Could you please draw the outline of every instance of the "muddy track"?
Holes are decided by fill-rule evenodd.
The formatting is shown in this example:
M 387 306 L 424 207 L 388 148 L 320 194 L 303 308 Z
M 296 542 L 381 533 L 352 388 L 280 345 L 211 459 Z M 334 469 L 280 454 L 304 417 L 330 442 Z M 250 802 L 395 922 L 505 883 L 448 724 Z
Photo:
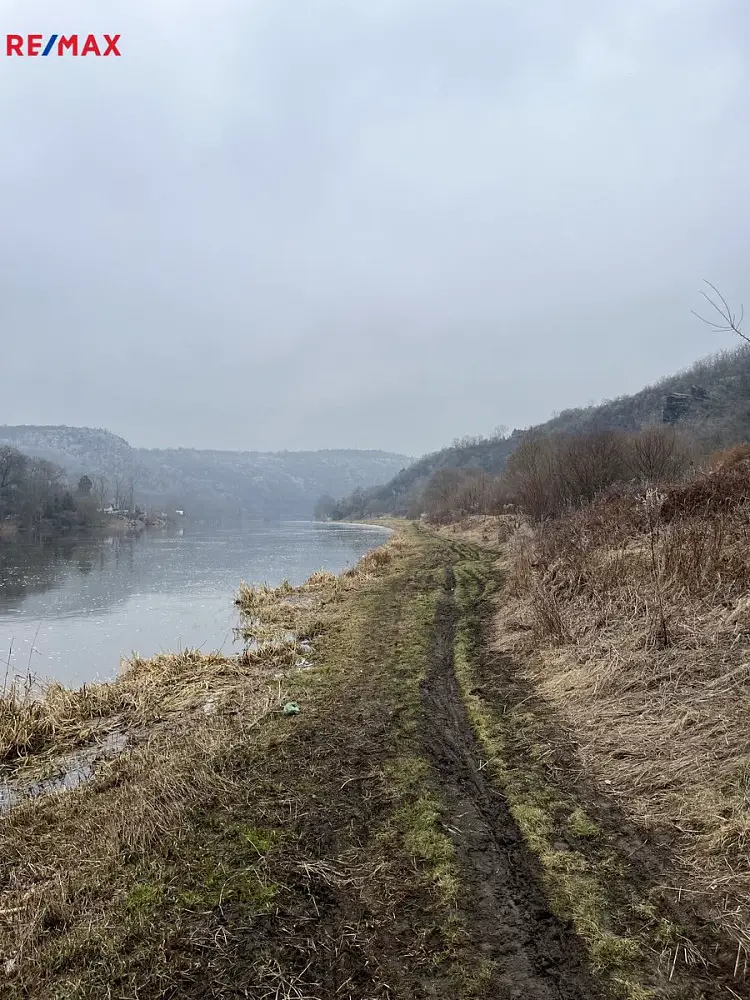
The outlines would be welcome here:
M 453 596 L 454 578 L 451 568 L 446 571 L 445 589 L 437 604 L 433 645 L 427 677 L 422 688 L 425 751 L 434 766 L 446 812 L 444 820 L 454 840 L 469 897 L 466 908 L 477 944 L 495 967 L 492 996 L 504 1000 L 591 1000 L 604 995 L 587 970 L 582 947 L 573 930 L 551 914 L 540 884 L 538 866 L 527 849 L 502 795 L 493 787 L 490 776 L 480 767 L 484 758 L 462 700 L 453 665 L 457 610 Z

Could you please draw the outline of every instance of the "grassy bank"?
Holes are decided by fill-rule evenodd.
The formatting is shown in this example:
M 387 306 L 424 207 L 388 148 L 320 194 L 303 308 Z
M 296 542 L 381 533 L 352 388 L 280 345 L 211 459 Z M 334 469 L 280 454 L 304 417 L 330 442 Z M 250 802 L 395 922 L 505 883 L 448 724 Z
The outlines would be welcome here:
M 458 566 L 458 598 L 463 610 L 456 654 L 456 671 L 472 722 L 484 747 L 488 768 L 506 797 L 519 828 L 540 863 L 549 903 L 559 918 L 571 920 L 586 947 L 591 966 L 615 995 L 640 1000 L 656 997 L 703 997 L 723 994 L 730 954 L 724 947 L 723 962 L 716 958 L 722 944 L 706 918 L 676 903 L 665 884 L 661 858 L 638 827 L 634 826 L 606 785 L 597 787 L 581 758 L 574 732 L 562 710 L 544 698 L 518 661 L 487 638 L 487 605 L 497 605 L 497 573 L 477 557 Z
M 551 901 L 574 920 L 595 964 L 617 989 L 630 996 L 745 996 L 749 934 L 747 840 L 750 806 L 747 794 L 747 689 L 748 470 L 734 466 L 662 491 L 609 497 L 540 526 L 522 516 L 476 517 L 440 530 L 451 539 L 473 539 L 497 564 L 489 574 L 481 560 L 460 577 L 465 622 L 487 620 L 487 603 L 494 619 L 490 635 L 467 625 L 460 640 L 457 669 L 472 718 L 521 829 L 541 859 Z
M 41 796 L 11 808 L 0 820 L 0 997 L 99 998 L 231 997 L 362 1000 L 505 997 L 564 1000 L 743 997 L 742 960 L 736 970 L 737 941 L 715 932 L 690 893 L 676 899 L 678 859 L 657 841 L 570 729 L 568 707 L 547 688 L 559 671 L 561 649 L 518 623 L 534 610 L 517 577 L 519 553 L 488 547 L 518 529 L 518 520 L 481 524 L 476 542 L 408 526 L 341 577 L 319 572 L 300 588 L 241 588 L 237 597 L 248 647 L 237 657 L 184 654 L 134 662 L 117 681 L 72 692 L 54 686 L 40 703 L 9 697 L 0 704 L 0 749 L 4 777 L 17 782 L 54 773 L 60 762 L 117 736 L 117 748 L 92 762 L 93 778 L 67 794 Z
M 94 780 L 70 793 L 37 799 L 15 808 L 0 821 L 0 955 L 4 964 L 0 994 L 15 997 L 302 997 L 481 996 L 482 958 L 473 948 L 459 904 L 460 884 L 453 846 L 440 821 L 440 803 L 418 735 L 420 696 L 442 566 L 439 544 L 414 537 L 394 539 L 341 578 L 319 573 L 301 588 L 243 590 L 238 594 L 252 647 L 236 659 L 192 653 L 135 662 L 117 681 L 72 692 L 54 686 L 38 705 L 7 698 L 1 706 L 0 743 L 5 778 L 30 773 L 115 731 L 128 734 L 129 749 L 97 765 Z M 301 714 L 284 714 L 283 706 L 294 700 Z
M 671 882 L 675 895 L 692 900 L 715 921 L 735 950 L 741 969 L 750 943 L 750 870 L 747 853 L 750 807 L 747 778 L 749 765 L 746 719 L 750 689 L 748 666 L 750 649 L 748 472 L 742 468 L 715 474 L 671 490 L 597 504 L 523 540 L 516 535 L 509 580 L 510 596 L 500 622 L 506 644 L 526 656 L 533 681 L 542 695 L 561 708 L 577 731 L 583 765 L 609 788 L 628 816 L 669 853 Z

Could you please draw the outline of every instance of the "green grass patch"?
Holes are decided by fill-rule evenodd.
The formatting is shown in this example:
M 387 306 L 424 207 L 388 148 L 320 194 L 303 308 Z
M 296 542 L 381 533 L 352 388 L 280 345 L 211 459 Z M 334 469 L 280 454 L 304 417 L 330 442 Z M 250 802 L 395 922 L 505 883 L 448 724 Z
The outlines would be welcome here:
M 476 553 L 470 561 L 456 566 L 457 598 L 460 614 L 455 651 L 455 668 L 463 698 L 476 733 L 485 750 L 493 777 L 507 798 L 512 815 L 532 851 L 540 862 L 542 877 L 552 910 L 562 919 L 570 919 L 587 948 L 592 967 L 605 978 L 616 993 L 631 1000 L 645 1000 L 653 996 L 655 935 L 648 923 L 633 917 L 632 901 L 623 897 L 622 880 L 627 874 L 627 864 L 603 842 L 601 829 L 579 802 L 560 785 L 547 765 L 551 746 L 546 723 L 527 704 L 490 706 L 476 688 L 478 681 L 474 666 L 481 654 L 486 618 L 491 612 L 495 576 L 486 556 Z
M 412 860 L 421 879 L 434 889 L 441 905 L 451 910 L 455 910 L 461 891 L 460 874 L 452 841 L 442 828 L 440 802 L 428 789 L 429 765 L 423 759 L 415 757 L 399 757 L 386 770 L 386 781 L 397 792 L 402 804 L 397 807 L 389 824 L 378 836 L 382 844 L 390 842 L 391 850 L 403 849 Z
M 566 824 L 567 828 L 574 837 L 585 839 L 597 839 L 600 835 L 600 830 L 597 824 L 589 818 L 584 809 L 580 807 L 576 807 L 567 818 Z
M 140 883 L 132 888 L 125 900 L 125 908 L 132 913 L 139 915 L 150 915 L 163 903 L 165 896 L 165 888 L 162 884 Z

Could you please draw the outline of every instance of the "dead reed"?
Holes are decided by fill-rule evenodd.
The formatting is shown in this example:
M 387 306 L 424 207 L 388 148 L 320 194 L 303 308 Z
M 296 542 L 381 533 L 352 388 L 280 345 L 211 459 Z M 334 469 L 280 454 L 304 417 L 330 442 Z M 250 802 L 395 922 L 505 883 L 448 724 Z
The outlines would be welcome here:
M 130 661 L 115 681 L 72 691 L 54 683 L 42 691 L 12 689 L 0 702 L 0 762 L 5 780 L 56 766 L 71 750 L 94 745 L 112 731 L 129 733 L 128 749 L 96 764 L 93 780 L 72 792 L 31 799 L 11 808 L 0 820 L 0 994 L 52 996 L 46 984 L 54 981 L 61 990 L 55 996 L 106 995 L 89 988 L 125 971 L 125 955 L 154 946 L 153 912 L 163 893 L 172 893 L 180 921 L 195 911 L 221 911 L 222 904 L 241 897 L 261 909 L 276 891 L 262 872 L 261 832 L 234 827 L 231 813 L 247 801 L 254 734 L 263 720 L 282 711 L 292 671 L 315 658 L 315 637 L 338 619 L 341 591 L 392 559 L 392 552 L 367 555 L 344 579 L 320 572 L 301 587 L 241 587 L 236 599 L 250 636 L 245 650 L 236 657 L 190 651 Z M 174 995 L 176 977 L 182 972 L 179 955 L 168 956 L 158 947 L 142 971 L 147 995 Z M 217 837 L 215 858 L 194 843 L 199 824 L 204 836 Z M 181 933 L 177 923 L 168 932 Z
M 564 517 L 517 532 L 509 544 L 508 592 L 498 618 L 498 642 L 503 648 L 524 654 L 529 676 L 539 692 L 562 711 L 575 730 L 585 766 L 613 794 L 627 815 L 672 847 L 674 892 L 700 901 L 735 940 L 741 960 L 750 946 L 750 767 L 747 719 L 750 706 L 750 464 L 739 462 L 659 493 L 628 491 L 606 497 Z

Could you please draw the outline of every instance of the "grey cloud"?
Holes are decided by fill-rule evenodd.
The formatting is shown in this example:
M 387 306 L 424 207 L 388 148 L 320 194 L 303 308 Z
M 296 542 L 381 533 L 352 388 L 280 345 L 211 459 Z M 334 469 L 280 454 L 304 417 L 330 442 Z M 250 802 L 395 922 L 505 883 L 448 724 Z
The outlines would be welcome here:
M 140 5 L 114 0 L 104 8 L 76 0 L 61 13 L 56 1 L 10 4 L 3 31 L 121 31 L 121 60 L 0 59 L 3 217 L 0 280 L 5 421 L 101 424 L 139 444 L 269 448 L 384 447 L 418 454 L 461 434 L 541 420 L 557 409 L 630 390 L 725 344 L 689 316 L 702 276 L 710 276 L 740 300 L 748 252 L 748 7 L 739 0 L 643 0 L 625 5 L 475 0 L 382 0 L 377 4 L 294 0 Z

